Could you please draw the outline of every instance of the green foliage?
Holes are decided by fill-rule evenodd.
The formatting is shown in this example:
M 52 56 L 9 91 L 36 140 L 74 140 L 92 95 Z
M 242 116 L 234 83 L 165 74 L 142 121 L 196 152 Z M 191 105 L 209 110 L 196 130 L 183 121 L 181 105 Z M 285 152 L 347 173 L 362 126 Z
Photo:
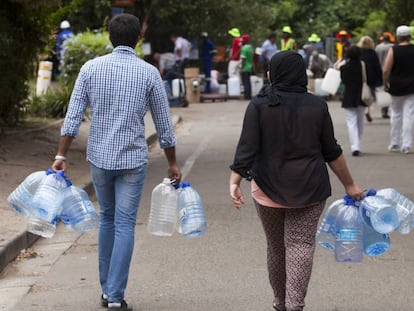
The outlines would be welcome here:
M 0 36 L 0 69 L 1 73 L 0 82 L 0 92 L 2 99 L 0 103 L 0 124 L 16 124 L 22 119 L 24 110 L 24 101 L 27 97 L 28 93 L 28 87 L 27 82 L 34 74 L 36 61 L 39 53 L 43 48 L 50 32 L 46 19 L 48 13 L 56 3 L 55 1 L 22 1 L 20 2 L 5 0 L 0 1 L 0 27 L 1 31 Z
M 49 88 L 47 92 L 39 96 L 35 95 L 32 97 L 28 106 L 28 111 L 31 115 L 35 116 L 44 117 L 60 118 L 64 117 L 66 112 L 72 90 L 72 86 L 64 85 L 65 84 L 60 84 L 53 87 Z
M 73 85 L 76 79 L 80 69 L 84 63 L 91 59 L 110 53 L 113 48 L 110 41 L 108 32 L 100 32 L 96 33 L 91 31 L 85 31 L 87 32 L 80 33 L 65 41 L 63 47 L 63 57 L 61 67 L 61 78 L 66 85 Z M 140 41 L 135 50 L 136 50 L 138 56 L 142 57 L 143 55 L 141 47 L 141 43 Z

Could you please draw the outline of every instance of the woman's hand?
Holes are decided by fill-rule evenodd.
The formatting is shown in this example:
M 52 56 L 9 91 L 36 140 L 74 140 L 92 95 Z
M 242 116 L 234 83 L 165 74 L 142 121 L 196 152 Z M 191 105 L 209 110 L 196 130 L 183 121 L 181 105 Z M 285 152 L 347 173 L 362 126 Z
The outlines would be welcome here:
M 244 198 L 239 184 L 230 184 L 230 194 L 232 201 L 234 205 L 237 209 L 240 209 L 242 204 L 244 204 Z
M 346 192 L 348 196 L 354 200 L 362 200 L 364 196 L 364 193 L 362 189 L 356 184 L 354 183 L 350 185 L 345 187 Z

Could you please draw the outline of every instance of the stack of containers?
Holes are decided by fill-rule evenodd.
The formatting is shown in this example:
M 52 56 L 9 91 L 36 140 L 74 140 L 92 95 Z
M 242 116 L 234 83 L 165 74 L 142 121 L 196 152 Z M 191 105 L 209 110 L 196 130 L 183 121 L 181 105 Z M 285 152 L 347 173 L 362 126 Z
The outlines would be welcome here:
M 59 171 L 55 172 L 51 169 L 44 171 L 40 171 L 32 173 L 24 179 L 22 183 L 8 196 L 8 202 L 11 207 L 28 220 L 27 225 L 27 230 L 34 234 L 49 238 L 55 234 L 57 222 L 61 219 L 66 226 L 73 230 L 83 233 L 92 229 L 98 225 L 98 216 L 92 203 L 84 190 L 72 184 L 63 171 Z
M 164 178 L 163 182 L 157 185 L 153 190 L 151 198 L 151 206 L 148 224 L 148 229 L 149 233 L 158 236 L 172 236 L 175 230 L 185 237 L 196 237 L 205 233 L 207 227 L 205 217 L 204 210 L 201 198 L 198 192 L 191 186 L 189 182 L 185 182 L 173 186 L 170 179 Z

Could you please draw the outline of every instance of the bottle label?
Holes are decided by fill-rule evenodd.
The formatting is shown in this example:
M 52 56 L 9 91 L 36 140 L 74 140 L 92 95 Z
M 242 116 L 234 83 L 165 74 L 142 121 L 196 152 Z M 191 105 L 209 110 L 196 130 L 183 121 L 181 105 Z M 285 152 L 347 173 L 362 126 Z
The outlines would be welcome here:
M 359 241 L 361 236 L 361 231 L 354 228 L 343 228 L 337 230 L 336 239 L 338 241 Z

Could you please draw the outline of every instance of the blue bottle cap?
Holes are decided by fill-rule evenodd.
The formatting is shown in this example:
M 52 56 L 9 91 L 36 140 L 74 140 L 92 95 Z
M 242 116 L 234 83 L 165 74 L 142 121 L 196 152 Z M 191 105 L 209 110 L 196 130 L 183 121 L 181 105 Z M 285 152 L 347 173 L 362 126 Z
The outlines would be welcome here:
M 191 186 L 189 182 L 182 182 L 181 185 L 182 188 L 189 187 Z
M 348 205 L 352 206 L 355 206 L 355 200 L 354 200 L 347 195 L 344 195 L 343 200 L 344 198 L 345 204 L 345 205 L 350 206 Z
M 372 196 L 376 195 L 377 191 L 375 189 L 371 188 L 369 189 L 368 189 L 365 195 L 366 196 Z

